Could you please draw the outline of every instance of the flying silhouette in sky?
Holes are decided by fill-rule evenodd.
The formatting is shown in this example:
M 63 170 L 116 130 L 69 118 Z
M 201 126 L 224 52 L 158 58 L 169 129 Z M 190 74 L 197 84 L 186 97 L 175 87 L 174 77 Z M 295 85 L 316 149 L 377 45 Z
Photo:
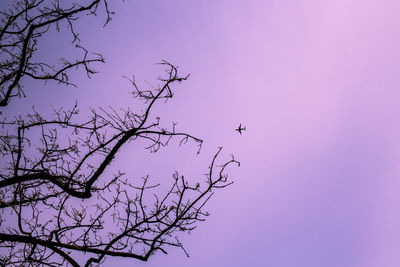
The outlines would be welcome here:
M 242 132 L 246 130 L 246 127 L 242 127 L 241 122 L 239 126 L 237 129 L 234 130 L 240 133 L 241 136 L 242 134 Z

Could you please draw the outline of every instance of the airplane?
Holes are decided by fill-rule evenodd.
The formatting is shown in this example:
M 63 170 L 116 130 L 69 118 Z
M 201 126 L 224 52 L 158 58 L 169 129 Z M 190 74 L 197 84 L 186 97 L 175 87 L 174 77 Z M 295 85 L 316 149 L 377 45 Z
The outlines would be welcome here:
M 241 134 L 239 135 L 242 135 L 242 131 L 245 131 L 246 129 L 246 127 L 242 127 L 241 123 L 238 128 L 234 130 L 237 131 Z

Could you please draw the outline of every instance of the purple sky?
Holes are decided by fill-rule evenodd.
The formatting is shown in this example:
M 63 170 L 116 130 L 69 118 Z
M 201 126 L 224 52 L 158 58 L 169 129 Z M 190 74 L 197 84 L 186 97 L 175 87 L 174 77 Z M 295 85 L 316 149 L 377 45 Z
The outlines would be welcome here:
M 350 267 L 400 267 L 400 140 L 400 89 L 399 73 L 400 65 L 400 2 L 392 0 L 339 0 L 331 1 L 309 0 L 283 0 L 201 1 L 167 0 L 114 2 L 110 7 L 117 13 L 105 29 L 100 28 L 101 20 L 88 20 L 81 30 L 82 39 L 90 50 L 100 52 L 106 57 L 106 64 L 97 67 L 101 72 L 89 80 L 77 74 L 79 88 L 65 91 L 48 86 L 44 92 L 53 90 L 48 99 L 37 97 L 42 105 L 72 103 L 75 98 L 84 106 L 126 106 L 133 103 L 128 97 L 129 85 L 121 76 L 135 74 L 138 82 L 151 81 L 163 71 L 155 64 L 163 59 L 180 66 L 181 73 L 191 73 L 190 79 L 176 88 L 176 98 L 159 110 L 164 122 L 177 121 L 178 127 L 206 141 L 202 154 L 196 157 L 194 144 L 179 149 L 174 146 L 154 156 L 145 151 L 136 152 L 146 159 L 152 157 L 160 163 L 155 167 L 141 163 L 144 173 L 168 176 L 176 169 L 190 171 L 202 179 L 208 163 L 218 146 L 223 146 L 226 160 L 232 152 L 243 165 L 239 168 L 232 168 L 230 174 L 236 184 L 216 194 L 208 207 L 212 214 L 192 235 L 181 236 L 191 257 L 187 258 L 180 249 L 169 249 L 169 255 L 158 254 L 146 263 L 117 259 L 107 259 L 105 266 L 199 266 Z M 121 169 L 129 171 L 129 151 L 122 151 Z M 241 121 L 248 129 L 242 137 L 233 131 Z M 55 48 L 57 38 L 43 42 L 44 47 Z

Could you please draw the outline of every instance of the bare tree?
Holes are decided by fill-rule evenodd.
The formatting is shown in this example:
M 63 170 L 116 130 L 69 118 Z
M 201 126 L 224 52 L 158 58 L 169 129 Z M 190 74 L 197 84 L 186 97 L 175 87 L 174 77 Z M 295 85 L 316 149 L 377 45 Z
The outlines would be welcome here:
M 166 252 L 167 247 L 180 247 L 186 253 L 179 239 L 179 233 L 191 231 L 209 215 L 204 206 L 216 190 L 230 185 L 226 172 L 228 166 L 239 163 L 234 158 L 218 163 L 221 147 L 213 157 L 204 181 L 193 182 L 176 171 L 172 173 L 169 187 L 152 181 L 148 175 L 138 179 L 130 174 L 114 171 L 117 158 L 122 148 L 140 140 L 144 141 L 149 151 L 156 152 L 176 138 L 180 145 L 191 141 L 197 144 L 199 154 L 203 140 L 187 133 L 178 131 L 174 123 L 169 127 L 162 126 L 160 117 L 150 116 L 154 106 L 167 101 L 173 97 L 173 86 L 186 80 L 189 76 L 180 76 L 177 67 L 163 60 L 160 65 L 166 70 L 165 76 L 159 78 L 159 87 L 140 88 L 134 79 L 129 79 L 132 87 L 132 96 L 144 104 L 140 110 L 104 108 L 91 109 L 91 116 L 85 121 L 79 116 L 77 103 L 69 110 L 54 108 L 52 117 L 42 116 L 35 108 L 25 116 L 19 115 L 12 119 L 2 118 L 0 124 L 0 266 L 96 266 L 104 262 L 106 257 L 125 257 L 145 261 L 157 251 Z M 46 63 L 31 63 L 25 55 L 17 54 L 25 49 L 21 42 L 13 41 L 1 47 L 1 51 L 9 56 L 11 66 L 23 64 L 22 70 L 12 68 L 2 61 L 1 70 L 2 86 L 7 85 L 2 101 L 7 105 L 11 97 L 22 93 L 21 76 L 26 75 L 36 78 L 45 77 L 63 83 L 68 83 L 63 72 L 72 67 L 74 63 L 66 63 L 67 68 L 56 70 L 50 78 Z M 8 12 L 15 15 L 3 20 L 2 37 L 11 33 L 7 29 L 15 21 L 14 17 L 23 17 L 21 9 L 30 12 L 45 1 L 17 1 Z M 37 17 L 47 18 L 46 14 L 57 11 L 62 15 L 75 10 L 95 12 L 100 1 L 94 1 L 88 6 L 73 4 L 73 8 L 60 12 L 58 0 L 48 8 L 36 9 Z M 71 24 L 80 11 L 63 17 Z M 20 28 L 20 32 L 31 26 L 34 19 L 29 16 L 27 26 Z M 27 49 L 32 56 L 35 49 Z M 46 32 L 45 27 L 37 36 Z M 109 15 L 106 1 L 103 2 Z M 17 91 L 8 94 L 8 89 Z M 84 63 L 77 63 L 87 66 L 88 60 Z M 43 71 L 39 76 L 38 70 Z

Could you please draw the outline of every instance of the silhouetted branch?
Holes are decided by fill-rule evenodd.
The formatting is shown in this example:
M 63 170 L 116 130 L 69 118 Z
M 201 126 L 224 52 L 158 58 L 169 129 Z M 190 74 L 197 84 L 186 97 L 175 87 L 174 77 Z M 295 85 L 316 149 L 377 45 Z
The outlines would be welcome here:
M 12 121 L 2 121 L 0 125 L 18 128 L 15 135 L 5 134 L 0 137 L 0 144 L 4 158 L 9 158 L 8 166 L 12 166 L 12 172 L 1 174 L 0 189 L 23 182 L 34 182 L 38 180 L 54 185 L 72 196 L 80 198 L 90 198 L 92 194 L 92 187 L 110 164 L 120 149 L 131 141 L 140 138 L 149 140 L 148 149 L 155 153 L 162 146 L 166 146 L 172 137 L 180 137 L 182 143 L 190 139 L 198 143 L 200 148 L 203 141 L 187 133 L 176 132 L 175 125 L 169 130 L 159 127 L 159 120 L 148 122 L 149 114 L 156 101 L 165 100 L 172 97 L 171 84 L 177 81 L 185 80 L 186 78 L 180 78 L 175 67 L 165 62 L 162 64 L 168 67 L 168 79 L 160 79 L 164 84 L 151 95 L 146 95 L 147 106 L 141 114 L 125 111 L 119 116 L 115 111 L 109 112 L 104 110 L 100 113 L 91 108 L 92 118 L 82 123 L 77 123 L 72 120 L 78 113 L 77 104 L 69 111 L 57 110 L 53 119 L 47 120 L 36 111 L 28 115 L 28 121 L 19 117 Z M 39 142 L 41 146 L 37 148 L 38 152 L 32 157 L 31 151 L 27 150 L 32 139 L 26 135 L 37 130 L 42 132 Z M 61 147 L 59 135 L 60 129 L 67 132 L 68 143 Z M 134 85 L 134 96 L 143 99 L 141 91 Z M 90 162 L 95 158 L 101 162 L 95 166 Z M 83 134 L 86 138 L 82 139 Z
M 85 5 L 72 1 L 48 0 L 18 0 L 9 5 L 9 8 L 0 12 L 0 20 L 2 25 L 0 29 L 0 106 L 6 106 L 12 98 L 19 96 L 25 96 L 21 82 L 21 78 L 25 76 L 40 80 L 52 80 L 62 84 L 71 85 L 75 85 L 69 80 L 68 71 L 73 68 L 83 67 L 88 77 L 96 71 L 90 67 L 91 63 L 98 62 L 104 62 L 104 58 L 99 54 L 90 54 L 80 43 L 79 35 L 74 29 L 74 24 L 81 14 L 96 15 L 100 4 L 104 6 L 107 16 L 105 24 L 109 22 L 113 13 L 108 9 L 107 0 L 94 0 Z M 82 50 L 82 58 L 77 60 L 71 60 L 64 58 L 60 59 L 58 66 L 54 66 L 45 62 L 36 61 L 33 56 L 37 53 L 39 40 L 44 35 L 51 29 L 60 30 L 61 25 L 65 25 L 69 30 L 73 38 L 72 42 L 76 48 Z M 67 1 L 67 6 L 63 7 Z

